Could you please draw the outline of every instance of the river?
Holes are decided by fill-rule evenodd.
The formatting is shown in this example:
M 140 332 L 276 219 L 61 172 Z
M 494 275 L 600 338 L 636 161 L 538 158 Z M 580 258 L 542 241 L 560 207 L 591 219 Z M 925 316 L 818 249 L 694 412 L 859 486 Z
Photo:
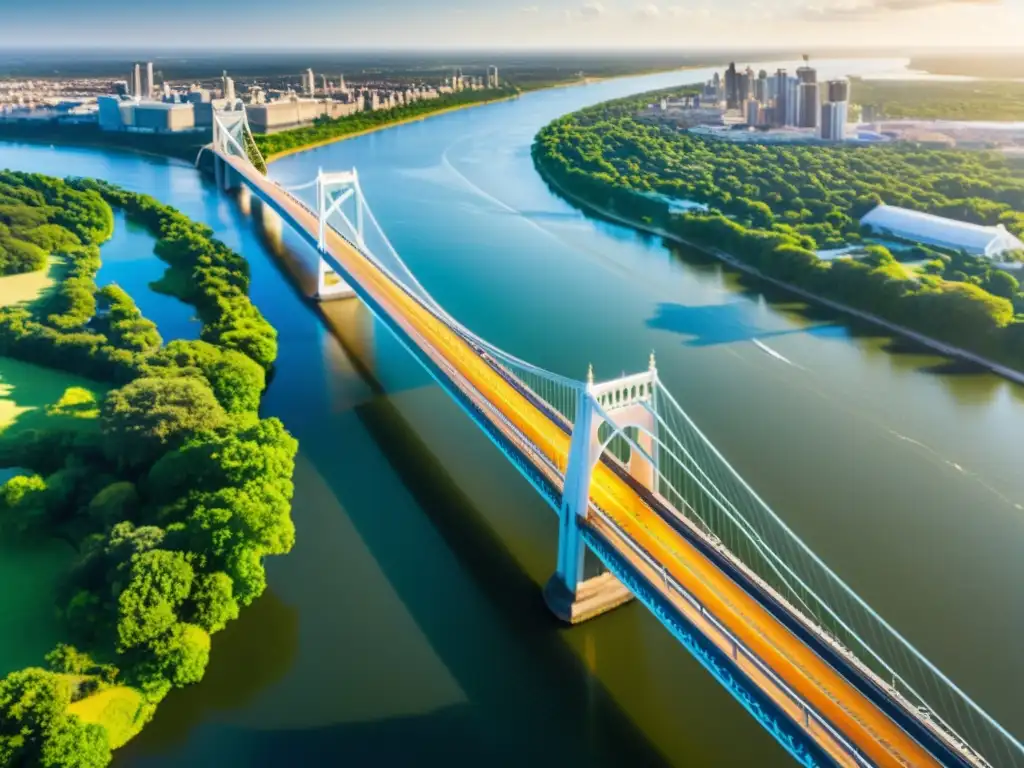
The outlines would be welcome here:
M 143 734 L 117 755 L 118 766 L 469 763 L 556 765 L 790 765 L 790 759 L 639 604 L 569 630 L 546 614 L 539 590 L 554 568 L 556 518 L 505 460 L 358 302 L 334 303 L 324 310 L 345 329 L 337 338 L 281 273 L 273 252 L 309 263 L 313 256 L 287 231 L 280 245 L 188 166 L 121 153 L 0 143 L 0 167 L 99 177 L 152 195 L 205 222 L 252 263 L 254 301 L 280 332 L 281 355 L 262 410 L 281 418 L 300 442 L 294 510 L 298 537 L 293 554 L 268 561 L 269 592 L 215 640 L 208 676 L 199 686 L 170 695 Z M 598 379 L 644 368 L 653 349 L 661 376 L 693 418 L 766 501 L 876 609 L 1013 731 L 1024 731 L 1016 681 L 1024 680 L 1024 602 L 1017 597 L 1024 578 L 1024 476 L 1017 451 L 1024 431 L 1024 388 L 894 343 L 892 339 L 740 280 L 718 265 L 617 226 L 588 219 L 551 193 L 533 171 L 528 149 L 537 129 L 561 114 L 610 98 L 710 77 L 710 69 L 631 78 L 530 94 L 516 100 L 441 116 L 288 157 L 271 166 L 271 175 L 287 185 L 355 165 L 376 217 L 425 286 L 460 320 L 499 346 L 550 369 L 579 378 L 593 362 Z M 189 314 L 136 290 L 138 303 L 168 337 L 195 333 Z M 894 62 L 819 62 L 821 75 L 893 71 Z M 117 280 L 117 266 L 107 265 L 103 277 Z

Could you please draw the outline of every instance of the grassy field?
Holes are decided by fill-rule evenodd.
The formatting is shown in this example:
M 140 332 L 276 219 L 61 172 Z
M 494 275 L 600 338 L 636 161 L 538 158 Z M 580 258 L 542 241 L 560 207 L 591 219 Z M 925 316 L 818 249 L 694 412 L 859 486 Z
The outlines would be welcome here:
M 114 686 L 72 704 L 69 708 L 70 713 L 76 715 L 85 722 L 103 725 L 108 731 L 111 749 L 116 749 L 122 746 L 137 734 L 146 723 L 152 706 L 146 703 L 141 693 L 133 688 L 125 686 Z
M 0 276 L 0 307 L 31 303 L 41 296 L 57 282 L 61 275 L 65 266 L 65 262 L 61 257 L 51 256 L 47 269 L 23 274 Z
M 104 390 L 101 385 L 73 375 L 0 356 L 0 433 L 14 432 L 49 424 L 73 425 L 83 428 L 94 428 Z
M 27 666 L 41 666 L 45 655 L 62 639 L 63 631 L 55 612 L 55 597 L 59 582 L 77 555 L 67 542 L 56 540 L 9 540 L 0 534 L 0 642 L 0 676 Z M 6 358 L 0 357 L 0 432 L 6 434 L 57 422 L 93 429 L 97 426 L 98 404 L 103 392 L 102 387 L 71 375 Z M 5 481 L 18 470 L 1 470 L 0 481 Z
M 0 677 L 20 668 L 43 665 L 43 658 L 63 637 L 65 631 L 58 621 L 55 609 L 55 596 L 59 581 L 76 556 L 74 549 L 66 542 L 54 540 L 12 542 L 0 537 L 0 584 L 4 585 L 0 593 Z

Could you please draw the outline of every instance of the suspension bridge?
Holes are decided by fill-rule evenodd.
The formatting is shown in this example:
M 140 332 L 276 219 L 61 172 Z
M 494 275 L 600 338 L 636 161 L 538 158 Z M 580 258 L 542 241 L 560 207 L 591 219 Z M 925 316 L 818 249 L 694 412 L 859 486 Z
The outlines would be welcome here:
M 214 114 L 212 153 L 217 183 L 225 190 L 246 189 L 319 252 L 317 298 L 359 297 L 539 492 L 559 517 L 557 559 L 545 596 L 554 613 L 570 623 L 589 619 L 635 596 L 801 765 L 1024 767 L 1024 745 L 919 652 L 819 559 L 727 462 L 660 381 L 653 354 L 645 371 L 608 381 L 576 380 L 539 368 L 485 341 L 447 312 L 419 282 L 394 249 L 365 199 L 356 170 L 325 173 L 298 187 L 285 188 L 257 170 L 263 164 L 250 133 L 242 104 Z M 584 554 L 589 549 L 606 571 L 584 580 Z

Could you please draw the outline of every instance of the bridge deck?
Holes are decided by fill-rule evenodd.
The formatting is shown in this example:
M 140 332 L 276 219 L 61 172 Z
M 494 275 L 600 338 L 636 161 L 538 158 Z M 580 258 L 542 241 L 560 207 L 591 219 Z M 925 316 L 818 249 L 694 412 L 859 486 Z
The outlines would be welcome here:
M 595 468 L 591 489 L 592 500 L 637 544 L 701 602 L 705 608 L 877 766 L 934 766 L 940 764 L 882 711 L 792 633 L 649 506 L 637 492 L 601 462 Z M 428 345 L 431 356 L 439 355 L 526 436 L 542 449 L 553 463 L 564 471 L 569 451 L 569 437 L 460 338 L 334 231 L 329 229 L 327 243 L 330 253 L 418 345 Z M 221 155 L 259 196 L 280 208 L 315 238 L 318 231 L 317 217 L 239 157 Z M 597 530 L 630 561 L 637 558 L 599 518 L 586 523 Z M 840 765 L 852 765 L 851 757 L 826 741 L 821 744 Z M 691 606 L 674 593 L 665 591 L 665 598 L 679 605 L 685 615 L 694 613 Z M 797 720 L 801 713 L 790 700 L 772 697 Z M 714 631 L 701 626 L 699 614 L 694 623 L 714 640 Z M 758 683 L 757 670 L 743 668 Z

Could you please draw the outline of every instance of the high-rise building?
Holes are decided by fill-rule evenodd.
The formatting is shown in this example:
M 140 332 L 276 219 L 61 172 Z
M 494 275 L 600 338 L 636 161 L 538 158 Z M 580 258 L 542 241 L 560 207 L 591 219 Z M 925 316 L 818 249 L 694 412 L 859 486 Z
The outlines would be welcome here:
M 121 96 L 130 96 L 130 84 L 126 81 L 118 81 L 114 83 L 114 91 L 116 95 Z
M 326 74 L 321 75 L 322 81 L 322 88 L 325 95 L 329 93 L 330 88 L 329 87 L 329 83 Z
M 145 79 L 143 90 L 143 99 L 151 99 L 155 98 L 156 86 L 154 79 L 154 69 L 153 62 L 146 62 Z
M 784 125 L 789 126 L 797 126 L 801 107 L 800 99 L 801 95 L 799 78 L 791 76 L 786 79 L 785 120 Z
M 848 80 L 842 79 L 840 80 L 832 80 L 827 83 L 827 101 L 822 105 L 820 134 L 823 139 L 835 141 L 841 141 L 845 139 L 846 124 L 849 118 L 849 104 L 850 86 Z
M 168 101 L 172 98 L 172 94 L 170 84 L 165 80 L 162 85 L 162 95 L 164 100 Z
M 809 128 L 816 128 L 818 125 L 820 97 L 818 83 L 804 81 L 799 83 L 799 112 L 796 124 L 800 127 Z
M 805 64 L 796 70 L 796 75 L 801 83 L 812 83 L 817 82 L 817 74 L 816 70 L 807 64 L 807 58 L 805 55 L 804 60 Z
M 488 67 L 487 74 L 487 84 L 489 88 L 498 88 L 500 84 L 499 78 L 499 74 L 497 66 L 492 65 Z
M 142 99 L 142 87 L 141 68 L 140 64 L 136 63 L 133 68 L 131 81 L 132 85 L 131 92 L 132 96 L 138 99 Z
M 788 110 L 788 91 L 787 84 L 789 79 L 787 72 L 784 68 L 779 68 L 776 73 L 772 78 L 772 89 L 774 92 L 774 100 L 773 125 L 778 126 L 786 125 L 786 117 Z
M 315 93 L 315 76 L 313 71 L 310 67 L 304 75 L 303 86 L 304 93 L 309 96 L 313 96 Z
M 347 88 L 345 82 L 344 76 L 343 74 L 339 76 L 339 82 L 338 89 L 342 94 L 347 93 Z
M 840 102 L 849 101 L 850 95 L 850 84 L 848 80 L 844 79 L 836 79 L 828 82 L 828 101 L 833 102 Z
M 736 66 L 734 62 L 731 62 L 726 70 L 724 79 L 725 85 L 726 105 L 727 109 L 735 109 L 739 108 L 738 88 Z
M 848 118 L 848 101 L 831 101 L 822 104 L 821 113 L 820 135 L 822 139 L 833 141 L 843 141 L 846 137 L 846 126 Z
M 748 99 L 745 104 L 745 115 L 747 124 L 752 126 L 760 124 L 760 115 L 761 105 L 759 101 L 755 99 Z
M 768 91 L 768 76 L 766 71 L 762 69 L 759 72 L 757 78 L 753 83 L 753 97 L 763 104 L 768 102 L 769 98 Z
M 741 73 L 737 73 L 736 78 L 737 100 L 739 105 L 745 105 L 750 98 L 752 91 L 753 72 L 748 66 L 747 70 Z

